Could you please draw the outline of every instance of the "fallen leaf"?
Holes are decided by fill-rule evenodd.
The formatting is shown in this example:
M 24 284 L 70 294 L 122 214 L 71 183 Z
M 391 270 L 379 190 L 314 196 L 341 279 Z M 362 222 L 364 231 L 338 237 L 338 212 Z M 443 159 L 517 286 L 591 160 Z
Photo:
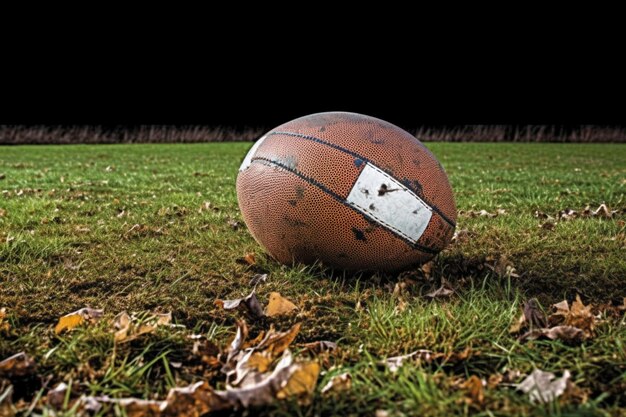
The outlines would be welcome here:
M 597 217 L 596 216 L 608 218 L 613 218 L 614 216 L 617 212 L 616 210 L 612 211 L 603 203 L 595 210 L 590 214 L 595 217 Z
M 134 340 L 144 334 L 152 333 L 160 326 L 164 326 L 171 325 L 172 313 L 159 314 L 161 313 L 155 313 L 144 315 L 140 317 L 128 314 L 127 312 L 123 311 L 114 318 L 114 327 L 117 329 L 114 336 L 115 342 L 122 343 Z
M 10 328 L 10 324 L 9 323 L 6 319 L 7 318 L 6 309 L 7 308 L 3 307 L 1 308 L 0 309 L 0 332 L 8 332 Z
M 267 306 L 265 310 L 265 315 L 269 317 L 273 317 L 288 314 L 297 309 L 297 306 L 287 299 L 281 296 L 281 294 L 277 292 L 271 292 L 269 297 L 269 301 Z
M 553 305 L 556 311 L 549 317 L 550 324 L 562 324 L 579 328 L 584 332 L 585 339 L 593 336 L 594 332 L 596 319 L 591 310 L 591 305 L 585 306 L 582 302 L 578 294 L 571 308 L 566 300 Z
M 16 415 L 16 410 L 13 404 L 12 400 L 13 390 L 13 386 L 9 384 L 5 387 L 0 383 L 0 416 L 5 417 L 12 417 Z
M 543 328 L 547 326 L 547 319 L 539 304 L 538 300 L 536 298 L 532 298 L 523 304 L 523 313 L 526 321 L 531 329 L 538 327 L 539 328 Z
M 68 384 L 61 382 L 54 388 L 49 391 L 46 396 L 46 400 L 48 404 L 54 409 L 59 410 L 63 407 L 65 400 L 68 388 Z
M 623 301 L 622 305 L 617 307 L 619 310 L 626 311 L 626 297 L 623 297 Z
M 421 349 L 415 351 L 408 354 L 392 357 L 387 358 L 381 363 L 388 368 L 391 373 L 396 373 L 403 365 L 405 361 L 411 359 L 415 358 L 419 360 L 423 360 L 428 363 L 432 360 L 432 351 L 428 350 Z
M 582 302 L 579 295 L 577 295 L 575 300 L 571 307 L 570 314 L 566 319 L 566 324 L 572 326 L 578 327 L 584 331 L 586 336 L 589 337 L 593 334 L 595 326 L 595 318 L 591 311 L 591 305 L 585 306 Z
M 247 253 L 242 257 L 237 259 L 237 262 L 244 264 L 246 264 L 252 266 L 256 264 L 256 257 L 254 253 Z
M 247 362 L 247 366 L 252 369 L 262 373 L 266 372 L 269 369 L 273 359 L 259 352 L 254 352 L 250 357 Z
M 491 389 L 495 388 L 496 387 L 504 380 L 504 376 L 501 373 L 498 373 L 490 375 L 487 381 L 487 387 Z
M 537 210 L 534 214 L 534 217 L 541 219 L 552 220 L 555 218 L 541 211 Z
M 352 375 L 348 372 L 340 374 L 333 377 L 323 386 L 321 390 L 321 394 L 323 395 L 330 392 L 339 392 L 343 391 L 350 390 L 352 385 Z
M 548 221 L 543 223 L 539 226 L 543 229 L 548 230 L 554 230 L 556 226 L 556 223 L 553 221 Z
M 578 217 L 578 212 L 574 210 L 568 208 L 563 210 L 559 211 L 558 216 L 557 215 L 558 220 L 568 221 Z
M 256 350 L 267 350 L 274 355 L 277 355 L 286 350 L 296 337 L 299 332 L 301 327 L 301 323 L 296 323 L 291 329 L 285 332 L 276 332 L 273 327 L 268 331 L 265 337 L 256 348 Z
M 284 398 L 290 395 L 299 395 L 311 392 L 315 385 L 319 371 L 319 364 L 311 365 L 311 363 L 299 364 L 294 364 L 292 354 L 287 348 L 283 353 L 282 357 L 271 374 L 260 381 L 248 384 L 240 388 L 235 388 L 229 389 L 215 393 L 224 399 L 233 407 L 237 407 L 241 406 L 245 407 L 262 405 L 270 403 L 280 395 L 280 398 Z M 290 381 L 292 377 L 299 371 L 293 382 Z
M 466 360 L 474 354 L 473 350 L 472 350 L 471 346 L 466 346 L 462 351 L 458 352 L 454 352 L 450 353 L 446 358 L 445 356 L 445 360 L 451 362 L 461 362 Z
M 242 320 L 237 322 L 237 330 L 236 334 L 234 338 L 231 342 L 228 348 L 228 353 L 235 353 L 239 351 L 243 345 L 248 334 L 248 329 L 245 321 Z
M 491 213 L 486 210 L 483 209 L 479 211 L 474 210 L 464 211 L 459 211 L 459 215 L 462 216 L 466 216 L 471 218 L 480 217 L 484 217 L 493 218 L 499 216 L 497 215 L 502 215 L 507 214 L 506 210 L 499 208 L 498 208 L 495 213 Z
M 315 354 L 318 354 L 323 352 L 335 350 L 337 349 L 337 345 L 335 342 L 327 341 L 315 341 L 317 342 L 306 343 L 301 346 L 306 349 Z
M 492 257 L 486 260 L 495 260 L 493 265 L 486 263 L 485 266 L 495 272 L 498 276 L 502 277 L 511 276 L 509 277 L 519 278 L 519 276 L 516 272 L 516 270 L 512 261 L 510 261 L 506 255 L 500 255 L 496 258 Z
M 580 329 L 576 327 L 564 325 L 565 326 L 557 326 L 550 328 L 533 329 L 519 337 L 519 341 L 534 340 L 541 338 L 546 338 L 552 340 L 560 340 L 568 342 L 579 342 L 583 340 L 584 336 L 584 332 Z
M 421 264 L 420 270 L 424 273 L 424 275 L 427 279 L 431 277 L 431 273 L 434 266 L 434 261 L 430 261 L 426 263 L 425 262 L 422 266 Z M 457 235 L 457 232 L 456 231 L 454 236 L 453 237 L 453 241 L 455 236 Z
M 300 364 L 298 369 L 293 372 L 288 380 L 286 385 L 276 394 L 276 398 L 281 399 L 296 396 L 298 397 L 311 395 L 315 389 L 320 371 L 320 366 L 317 362 L 314 361 Z
M 482 405 L 484 401 L 484 385 L 486 385 L 486 382 L 475 375 L 473 375 L 462 384 L 461 383 L 461 388 L 465 389 L 469 393 L 470 399 L 470 404 Z
M 250 286 L 254 286 L 255 287 L 259 284 L 263 282 L 266 282 L 268 277 L 268 274 L 255 274 L 251 279 L 249 283 Z
M 265 314 L 256 296 L 255 288 L 253 289 L 249 295 L 242 298 L 229 300 L 225 300 L 217 299 L 213 304 L 220 306 L 225 310 L 229 310 L 236 309 L 242 304 L 253 318 L 259 318 L 264 316 Z
M 571 380 L 567 380 L 567 385 L 565 391 L 562 395 L 560 400 L 564 403 L 571 404 L 583 404 L 588 401 L 589 393 L 589 389 L 582 389 L 575 384 Z
M 4 209 L 0 208 L 0 217 L 5 217 L 7 213 L 8 212 Z
M 448 281 L 443 278 L 442 276 L 442 279 L 441 286 L 437 289 L 425 294 L 425 297 L 428 297 L 432 299 L 446 297 L 451 295 L 454 291 Z
M 21 377 L 33 374 L 36 366 L 35 361 L 29 356 L 23 352 L 18 353 L 1 361 L 0 362 L 0 376 L 13 377 Z
M 460 229 L 462 230 L 457 230 L 455 231 L 451 240 L 451 243 L 458 243 L 460 244 L 468 242 L 473 235 L 474 237 L 474 234 L 468 231 L 470 230 L 467 229 Z
M 565 392 L 570 375 L 569 371 L 565 370 L 561 378 L 554 380 L 555 374 L 536 369 L 526 379 L 516 386 L 516 388 L 528 394 L 531 402 L 547 403 L 555 400 Z
M 76 311 L 65 315 L 59 318 L 57 325 L 55 327 L 55 334 L 59 334 L 64 330 L 70 330 L 86 322 L 93 323 L 97 321 L 102 317 L 103 313 L 103 309 L 94 309 L 87 307 L 80 309 Z

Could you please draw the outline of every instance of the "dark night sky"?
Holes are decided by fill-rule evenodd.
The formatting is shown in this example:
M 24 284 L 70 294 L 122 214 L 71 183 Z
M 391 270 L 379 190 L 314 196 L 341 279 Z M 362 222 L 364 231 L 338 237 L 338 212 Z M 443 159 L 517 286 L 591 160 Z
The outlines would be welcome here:
M 234 15 L 219 11 L 195 14 L 185 8 L 179 16 L 169 7 L 165 9 L 167 19 L 151 19 L 144 7 L 136 14 L 111 8 L 112 17 L 101 22 L 88 18 L 76 19 L 69 13 L 66 22 L 41 13 L 41 19 L 26 26 L 17 20 L 14 30 L 5 24 L 0 30 L 5 40 L 0 78 L 0 124 L 183 124 L 261 126 L 270 127 L 312 112 L 336 110 L 354 111 L 376 116 L 406 128 L 424 125 L 493 124 L 624 124 L 623 103 L 626 93 L 619 47 L 611 47 L 608 40 L 621 38 L 611 35 L 595 40 L 590 29 L 579 31 L 580 22 L 562 17 L 561 9 L 554 17 L 530 9 L 533 19 L 523 19 L 518 27 L 508 19 L 493 19 L 485 14 L 486 23 L 461 13 L 457 20 L 446 12 L 442 16 L 405 14 L 395 7 L 385 13 L 382 7 L 362 8 L 363 17 L 350 6 L 347 15 L 320 5 L 285 21 L 264 18 L 254 13 L 246 21 L 237 3 Z M 609 14 L 602 12 L 601 26 L 614 29 L 619 36 L 620 24 L 608 24 Z M 25 37 L 21 34 L 35 27 L 42 30 L 42 36 Z M 562 20 L 573 27 L 556 30 L 556 22 Z M 542 32 L 543 25 L 558 36 L 548 36 Z M 181 28 L 171 26 L 177 20 Z
M 474 68 L 459 64 L 440 67 L 416 66 L 399 59 L 388 65 L 368 68 L 366 61 L 343 65 L 304 60 L 283 62 L 277 59 L 245 59 L 228 65 L 217 59 L 201 65 L 189 61 L 172 66 L 160 66 L 158 62 L 139 65 L 82 62 L 80 66 L 67 66 L 57 70 L 35 67 L 23 72 L 18 68 L 0 80 L 0 124 L 97 124 L 101 125 L 148 124 L 189 124 L 272 127 L 308 113 L 338 110 L 359 112 L 382 118 L 405 128 L 412 128 L 422 125 L 496 124 L 549 124 L 566 125 L 589 124 L 625 124 L 621 107 L 615 104 L 623 95 L 623 87 L 610 77 L 587 72 L 584 77 L 569 73 L 565 76 L 561 68 L 525 66 L 521 65 L 512 73 L 503 65 Z M 98 64 L 97 71 L 88 70 Z

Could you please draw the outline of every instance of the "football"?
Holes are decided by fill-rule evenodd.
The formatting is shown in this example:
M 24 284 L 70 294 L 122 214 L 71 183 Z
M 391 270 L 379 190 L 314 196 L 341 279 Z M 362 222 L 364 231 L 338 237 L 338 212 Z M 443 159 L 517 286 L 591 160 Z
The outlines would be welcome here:
M 287 264 L 297 262 L 309 264 L 319 261 L 330 267 L 349 270 L 399 271 L 430 260 L 450 242 L 455 228 L 456 210 L 453 193 L 444 169 L 429 149 L 411 134 L 392 124 L 370 116 L 345 112 L 328 112 L 305 116 L 280 125 L 257 140 L 244 158 L 237 177 L 237 197 L 243 218 L 252 236 L 277 261 Z

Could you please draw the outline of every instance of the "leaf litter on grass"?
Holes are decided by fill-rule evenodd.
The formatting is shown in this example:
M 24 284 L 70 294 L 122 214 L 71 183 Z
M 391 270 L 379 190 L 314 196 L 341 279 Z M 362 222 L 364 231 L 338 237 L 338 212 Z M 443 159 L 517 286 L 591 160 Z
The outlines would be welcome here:
M 524 303 L 522 314 L 514 322 L 510 328 L 510 334 L 517 334 L 527 330 L 517 338 L 522 341 L 544 338 L 576 343 L 593 337 L 595 333 L 596 318 L 591 311 L 591 305 L 585 306 L 582 302 L 578 294 L 571 308 L 566 299 L 553 305 L 554 312 L 547 318 L 536 299 L 531 299 Z
M 94 323 L 100 320 L 105 311 L 101 309 L 94 309 L 87 307 L 85 307 L 71 313 L 69 313 L 59 318 L 57 325 L 55 327 L 55 334 L 58 334 L 65 330 L 71 330 L 84 323 Z
M 295 358 L 289 347 L 297 335 L 301 326 L 299 322 L 286 332 L 279 332 L 271 328 L 257 344 L 246 348 L 247 326 L 242 320 L 237 327 L 237 333 L 221 357 L 224 362 L 222 372 L 226 378 L 226 390 L 216 390 L 204 381 L 197 382 L 186 387 L 171 388 L 164 400 L 146 400 L 135 398 L 111 398 L 107 396 L 82 396 L 79 401 L 83 408 L 93 411 L 99 410 L 103 404 L 114 404 L 124 409 L 127 414 L 138 417 L 145 416 L 197 416 L 211 411 L 236 409 L 269 404 L 290 397 L 306 402 L 315 389 L 320 371 L 320 365 L 315 359 Z

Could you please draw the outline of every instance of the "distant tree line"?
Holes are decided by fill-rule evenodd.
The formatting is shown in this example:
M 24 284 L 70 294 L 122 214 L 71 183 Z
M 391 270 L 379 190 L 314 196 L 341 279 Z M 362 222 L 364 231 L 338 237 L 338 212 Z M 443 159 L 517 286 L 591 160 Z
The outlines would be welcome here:
M 262 127 L 216 127 L 197 125 L 180 126 L 176 125 L 87 126 L 0 125 L 0 144 L 74 144 L 83 143 L 87 144 L 140 143 L 184 143 L 242 141 L 254 141 L 269 129 Z M 567 126 L 547 125 L 432 125 L 409 130 L 421 141 L 470 142 L 575 142 L 579 143 L 598 142 L 626 143 L 626 126 L 592 125 Z

